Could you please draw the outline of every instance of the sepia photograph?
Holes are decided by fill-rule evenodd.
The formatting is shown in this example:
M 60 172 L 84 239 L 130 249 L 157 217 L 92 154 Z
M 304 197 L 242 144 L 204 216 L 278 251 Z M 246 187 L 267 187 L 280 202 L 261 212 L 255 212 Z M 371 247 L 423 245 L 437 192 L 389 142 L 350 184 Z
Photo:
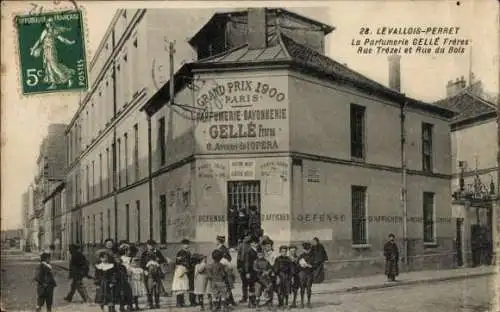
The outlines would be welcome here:
M 196 311 L 244 312 L 309 310 L 313 312 L 500 312 L 500 208 L 500 113 L 499 2 L 491 0 L 429 1 L 149 1 L 3 1 L 1 5 L 1 281 L 0 312 L 45 311 L 51 312 Z

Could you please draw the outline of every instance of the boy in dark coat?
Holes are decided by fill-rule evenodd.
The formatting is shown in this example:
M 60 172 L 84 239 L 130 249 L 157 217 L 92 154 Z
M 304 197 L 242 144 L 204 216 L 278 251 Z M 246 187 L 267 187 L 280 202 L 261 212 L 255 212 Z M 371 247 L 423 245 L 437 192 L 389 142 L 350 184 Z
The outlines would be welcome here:
M 224 265 L 220 262 L 223 258 L 222 254 L 219 249 L 215 249 L 212 253 L 213 263 L 208 266 L 207 273 L 209 279 L 211 283 L 211 290 L 215 305 L 215 311 L 221 311 L 221 310 L 225 312 L 229 311 L 228 303 L 226 299 L 228 298 L 228 290 L 227 285 L 229 276 L 228 275 L 228 267 Z
M 48 312 L 52 311 L 53 298 L 54 288 L 57 286 L 54 277 L 52 268 L 50 264 L 50 254 L 46 252 L 41 254 L 40 261 L 40 265 L 37 267 L 34 279 L 37 284 L 37 304 L 36 311 L 39 312 L 45 303 L 47 311 Z
M 279 250 L 280 254 L 275 260 L 274 265 L 274 271 L 277 276 L 277 280 L 276 281 L 278 289 L 278 295 L 279 307 L 283 308 L 288 306 L 289 295 L 291 291 L 292 269 L 293 264 L 291 259 L 287 256 L 288 246 L 280 246 Z
M 291 282 L 290 284 L 291 288 L 291 292 L 293 296 L 293 301 L 291 306 L 289 307 L 293 308 L 296 308 L 296 302 L 298 291 L 300 287 L 300 280 L 298 275 L 299 269 L 299 258 L 297 254 L 297 248 L 295 245 L 291 245 L 288 249 L 288 257 L 290 258 L 291 262 Z
M 247 236 L 244 239 L 240 240 L 238 248 L 237 261 L 237 269 L 239 273 L 242 285 L 242 298 L 239 303 L 246 303 L 248 299 L 248 282 L 246 277 L 245 264 L 245 258 L 248 251 L 250 247 L 249 242 L 251 237 Z
M 257 279 L 257 275 L 254 269 L 254 263 L 257 258 L 258 238 L 252 237 L 250 240 L 250 247 L 247 251 L 245 255 L 244 265 L 245 275 L 248 284 L 249 304 L 249 308 L 255 308 L 256 306 L 255 286 Z
M 389 281 L 395 281 L 396 276 L 398 276 L 399 272 L 398 267 L 399 253 L 398 248 L 395 242 L 395 235 L 391 233 L 389 236 L 389 240 L 385 243 L 384 248 L 384 255 L 386 260 L 385 269 L 385 273 Z
M 314 267 L 315 269 L 314 255 L 312 252 L 312 247 L 310 243 L 306 242 L 303 245 L 304 252 L 300 255 L 298 260 L 299 270 L 300 291 L 301 303 L 301 308 L 304 308 L 304 295 L 307 291 L 307 305 L 310 309 L 311 305 L 311 294 L 312 290 Z

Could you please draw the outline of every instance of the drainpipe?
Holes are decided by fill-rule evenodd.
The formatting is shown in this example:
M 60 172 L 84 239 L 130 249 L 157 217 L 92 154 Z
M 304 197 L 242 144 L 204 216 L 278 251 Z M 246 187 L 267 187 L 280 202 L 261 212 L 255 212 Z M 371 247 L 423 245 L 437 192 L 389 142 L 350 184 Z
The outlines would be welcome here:
M 113 127 L 113 147 L 112 151 L 113 163 L 113 194 L 114 216 L 114 239 L 116 243 L 118 240 L 118 208 L 117 193 L 118 189 L 117 180 L 117 174 L 120 174 L 119 169 L 117 166 L 117 153 L 116 138 L 117 140 L 116 127 L 116 123 Z M 117 99 L 116 101 L 117 94 L 116 81 L 117 83 L 116 74 L 116 68 L 113 62 L 112 76 L 113 80 L 113 118 L 117 118 Z M 113 50 L 115 47 L 115 33 L 113 30 L 112 39 L 112 44 Z
M 401 202 L 403 213 L 403 241 L 404 257 L 403 259 L 406 263 L 408 267 L 409 264 L 409 255 L 407 227 L 407 183 L 406 150 L 406 137 L 405 120 L 406 116 L 405 113 L 405 109 L 407 102 L 405 101 L 401 106 L 400 120 L 401 132 L 401 185 Z
M 151 136 L 152 138 L 151 131 L 151 118 L 150 114 L 146 111 L 147 115 L 148 133 L 147 132 L 148 140 L 148 186 L 149 196 L 148 194 L 149 200 L 149 237 L 152 241 L 153 237 L 153 196 L 152 173 L 152 147 Z

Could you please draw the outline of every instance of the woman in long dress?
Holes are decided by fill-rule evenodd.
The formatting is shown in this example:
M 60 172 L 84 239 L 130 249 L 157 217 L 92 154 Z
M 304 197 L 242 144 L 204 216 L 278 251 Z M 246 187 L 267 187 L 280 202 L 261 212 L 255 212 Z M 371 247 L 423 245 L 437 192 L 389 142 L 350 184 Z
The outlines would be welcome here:
M 324 263 L 328 260 L 328 256 L 324 247 L 320 242 L 318 238 L 314 237 L 312 241 L 312 251 L 314 258 L 315 265 L 313 275 L 313 283 L 317 284 L 324 282 L 325 278 Z
M 75 74 L 75 70 L 69 68 L 60 61 L 57 50 L 56 41 L 57 40 L 67 45 L 71 45 L 75 44 L 75 40 L 70 40 L 60 35 L 65 32 L 71 29 L 55 25 L 53 19 L 49 18 L 46 23 L 45 28 L 42 32 L 39 38 L 31 48 L 30 51 L 30 56 L 39 57 L 41 53 L 43 59 L 44 75 L 43 82 L 49 84 L 48 89 L 55 89 L 57 84 L 67 84 L 70 88 L 73 84 L 73 77 Z M 43 50 L 42 54 L 40 50 Z

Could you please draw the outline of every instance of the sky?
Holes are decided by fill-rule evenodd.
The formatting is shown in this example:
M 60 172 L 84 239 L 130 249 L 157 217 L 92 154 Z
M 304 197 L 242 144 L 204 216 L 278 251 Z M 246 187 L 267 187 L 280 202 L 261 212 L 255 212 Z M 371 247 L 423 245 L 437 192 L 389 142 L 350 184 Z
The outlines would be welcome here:
M 337 28 L 326 39 L 326 55 L 387 86 L 388 76 L 387 55 L 357 55 L 351 43 L 353 39 L 362 38 L 359 33 L 362 27 L 367 27 L 374 31 L 380 27 L 409 27 L 414 26 L 447 27 L 460 27 L 458 38 L 472 40 L 472 57 L 467 53 L 460 55 L 403 55 L 401 62 L 401 91 L 414 98 L 430 102 L 446 97 L 445 86 L 447 82 L 461 76 L 468 77 L 470 67 L 477 78 L 482 80 L 486 91 L 498 93 L 499 52 L 498 31 L 498 6 L 495 1 L 483 0 L 467 0 L 458 2 L 452 1 L 310 1 L 305 9 L 303 1 L 279 2 L 249 2 L 245 1 L 231 2 L 193 1 L 179 2 L 175 1 L 161 2 L 146 1 L 142 2 L 124 1 L 76 1 L 84 11 L 87 28 L 87 48 L 90 61 L 116 10 L 123 7 L 134 8 L 144 7 L 151 8 L 168 7 L 172 9 L 202 7 L 211 8 L 234 7 L 236 3 L 241 8 L 255 6 L 284 7 Z M 60 93 L 25 97 L 21 95 L 19 82 L 18 57 L 16 51 L 16 34 L 13 23 L 14 14 L 27 13 L 32 9 L 31 3 L 42 5 L 46 11 L 62 6 L 71 7 L 71 3 L 65 0 L 55 4 L 50 1 L 2 1 L 1 6 L 2 21 L 1 56 L 2 82 L 1 131 L 1 229 L 21 228 L 21 197 L 33 180 L 40 143 L 46 134 L 48 123 L 68 123 L 78 106 L 78 94 L 66 94 Z M 214 10 L 208 10 L 201 13 L 208 21 Z M 189 10 L 183 10 L 181 14 L 187 14 Z

